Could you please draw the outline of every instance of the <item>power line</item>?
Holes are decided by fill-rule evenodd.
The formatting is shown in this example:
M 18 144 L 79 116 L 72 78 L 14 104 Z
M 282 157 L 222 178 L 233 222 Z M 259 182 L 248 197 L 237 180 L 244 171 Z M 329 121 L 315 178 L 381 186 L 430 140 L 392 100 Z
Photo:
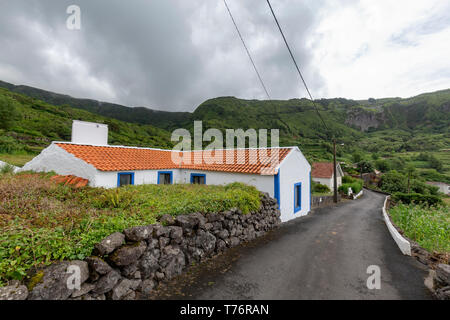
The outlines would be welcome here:
M 271 100 L 271 98 L 259 72 L 254 62 L 242 36 L 237 25 L 229 7 L 226 1 L 227 0 L 223 0 L 223 1 L 232 21 L 241 40 L 249 58 L 257 75 L 260 82 L 269 100 Z
M 304 85 L 309 96 L 318 115 L 327 131 L 329 131 L 329 129 L 321 115 L 315 102 L 312 96 L 305 80 L 296 61 L 292 52 L 289 46 L 284 34 L 276 16 L 272 7 L 269 0 L 266 0 L 280 32 L 283 38 L 285 44 L 293 61 L 296 68 Z

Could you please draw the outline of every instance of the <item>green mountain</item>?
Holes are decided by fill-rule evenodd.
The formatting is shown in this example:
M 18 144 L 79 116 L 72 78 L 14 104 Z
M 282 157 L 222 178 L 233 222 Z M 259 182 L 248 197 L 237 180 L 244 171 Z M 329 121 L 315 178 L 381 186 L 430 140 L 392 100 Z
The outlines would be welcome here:
M 158 125 L 163 128 L 175 127 L 187 117 L 189 117 L 189 113 L 185 112 L 169 112 L 154 110 L 142 107 L 138 107 L 132 108 L 121 105 L 89 99 L 82 99 L 74 98 L 68 95 L 60 94 L 24 85 L 16 85 L 6 82 L 0 81 L 0 88 L 4 88 L 10 91 L 21 94 L 44 101 L 50 104 L 58 106 L 69 106 L 75 108 L 82 109 L 106 117 L 128 122 L 153 125 L 154 126 Z
M 0 81 L 0 94 L 16 101 L 21 116 L 12 128 L 3 130 L 2 134 L 15 139 L 25 146 L 40 148 L 52 140 L 66 140 L 70 138 L 70 124 L 72 119 L 77 119 L 109 123 L 111 133 L 111 143 L 131 145 L 164 146 L 172 145 L 170 141 L 170 131 L 180 127 L 192 129 L 194 120 L 203 120 L 203 129 L 212 128 L 225 129 L 229 128 L 280 129 L 280 145 L 298 145 L 310 160 L 331 160 L 331 137 L 335 137 L 339 144 L 338 151 L 340 159 L 350 159 L 355 152 L 371 153 L 387 157 L 400 153 L 443 150 L 450 149 L 450 90 L 428 93 L 405 99 L 400 98 L 372 99 L 355 101 L 341 98 L 316 100 L 316 104 L 328 128 L 328 131 L 321 122 L 311 101 L 306 99 L 276 100 L 270 101 L 246 100 L 233 97 L 221 97 L 208 100 L 201 104 L 193 113 L 157 111 L 145 108 L 134 108 L 93 100 L 79 99 L 27 86 L 18 86 Z
M 48 146 L 51 141 L 71 141 L 71 125 L 73 119 L 109 124 L 109 143 L 113 144 L 160 147 L 167 148 L 172 146 L 169 133 L 165 130 L 149 125 L 136 124 L 109 118 L 83 110 L 66 106 L 56 106 L 28 96 L 0 88 L 0 153 L 19 153 L 24 152 L 35 153 Z

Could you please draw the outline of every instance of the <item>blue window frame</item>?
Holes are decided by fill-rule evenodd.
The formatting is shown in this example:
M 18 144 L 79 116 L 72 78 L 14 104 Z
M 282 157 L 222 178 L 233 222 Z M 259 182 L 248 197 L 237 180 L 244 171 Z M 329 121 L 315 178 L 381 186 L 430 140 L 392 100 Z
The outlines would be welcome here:
M 173 184 L 173 172 L 171 171 L 158 171 L 157 184 Z
M 296 183 L 294 186 L 294 213 L 296 213 L 301 210 L 302 189 L 302 183 L 300 182 L 301 183 Z
M 206 184 L 206 174 L 191 173 L 190 178 L 191 185 L 192 184 Z
M 117 180 L 117 187 L 120 187 L 126 185 L 134 185 L 134 172 L 120 172 L 122 173 L 118 173 Z
M 311 212 L 312 196 L 312 183 L 311 172 L 310 170 L 309 177 L 309 189 L 310 193 L 309 202 L 309 209 Z
M 274 174 L 274 197 L 277 201 L 279 209 L 281 210 L 280 195 L 280 168 L 275 176 Z

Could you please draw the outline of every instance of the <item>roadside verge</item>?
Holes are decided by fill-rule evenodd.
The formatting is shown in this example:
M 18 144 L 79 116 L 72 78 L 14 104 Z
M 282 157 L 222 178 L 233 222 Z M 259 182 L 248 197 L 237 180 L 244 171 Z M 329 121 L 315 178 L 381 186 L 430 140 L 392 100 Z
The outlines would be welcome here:
M 382 210 L 384 220 L 391 235 L 394 240 L 402 253 L 405 255 L 411 256 L 411 246 L 410 242 L 403 237 L 397 230 L 391 222 L 386 209 L 387 201 L 390 197 L 391 196 L 386 196 Z

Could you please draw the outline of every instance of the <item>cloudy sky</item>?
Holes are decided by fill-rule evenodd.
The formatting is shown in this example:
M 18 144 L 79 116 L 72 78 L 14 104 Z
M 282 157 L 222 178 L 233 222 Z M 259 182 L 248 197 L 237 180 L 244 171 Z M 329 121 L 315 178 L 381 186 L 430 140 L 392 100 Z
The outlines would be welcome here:
M 233 26 L 222 0 L 6 0 L 0 0 L 0 80 L 33 86 L 78 97 L 90 98 L 134 106 L 142 106 L 169 111 L 182 110 L 191 111 L 206 99 L 221 96 L 234 96 L 250 99 L 265 99 L 265 95 Z M 272 4 L 314 97 L 318 98 L 339 97 L 362 99 L 394 96 L 407 97 L 429 91 L 450 88 L 450 0 L 272 0 Z M 227 0 L 271 96 L 278 99 L 287 99 L 306 96 L 265 0 Z M 81 8 L 81 30 L 70 30 L 66 28 L 67 7 L 74 4 Z

